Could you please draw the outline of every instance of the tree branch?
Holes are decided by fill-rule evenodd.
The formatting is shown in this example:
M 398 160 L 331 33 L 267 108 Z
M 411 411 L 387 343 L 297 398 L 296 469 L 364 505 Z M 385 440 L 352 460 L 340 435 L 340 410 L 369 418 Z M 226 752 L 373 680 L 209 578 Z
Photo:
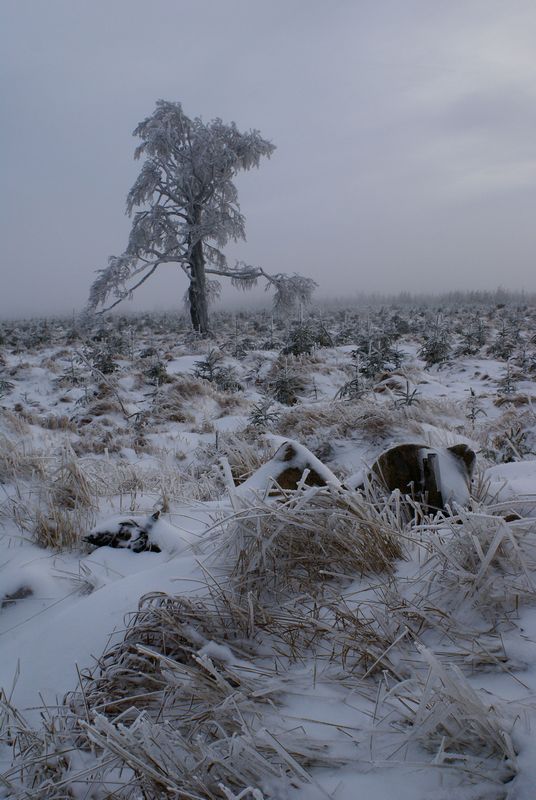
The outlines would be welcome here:
M 132 293 L 136 289 L 140 286 L 154 273 L 161 262 L 156 262 L 152 267 L 141 280 L 128 290 L 126 295 L 120 298 L 108 307 L 97 312 L 96 313 L 100 315 L 111 310 L 123 301 L 127 295 Z

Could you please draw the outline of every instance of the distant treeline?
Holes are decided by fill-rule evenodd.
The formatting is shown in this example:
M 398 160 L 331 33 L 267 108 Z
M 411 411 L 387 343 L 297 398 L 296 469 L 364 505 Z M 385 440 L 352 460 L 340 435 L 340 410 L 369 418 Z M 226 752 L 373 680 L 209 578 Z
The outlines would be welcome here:
M 410 308 L 431 308 L 442 309 L 477 306 L 487 307 L 506 306 L 536 306 L 536 292 L 527 292 L 523 290 L 508 290 L 500 287 L 492 291 L 455 291 L 444 293 L 414 293 L 405 291 L 391 294 L 362 292 L 342 297 L 326 297 L 319 293 L 313 296 L 313 303 L 310 310 L 302 309 L 307 316 L 311 309 L 342 310 L 389 307 Z M 164 308 L 157 310 L 131 310 L 127 307 L 93 318 L 85 319 L 86 324 L 95 324 L 100 319 L 104 325 L 106 319 L 118 318 L 142 320 L 146 318 L 156 318 L 160 316 L 178 318 L 185 317 L 184 307 Z M 234 314 L 263 312 L 269 315 L 272 313 L 270 302 L 263 302 L 259 297 L 252 297 L 250 302 L 241 303 L 222 301 L 215 304 L 215 313 L 230 313 Z M 59 314 L 29 317 L 17 317 L 9 315 L 0 318 L 3 322 L 14 321 L 53 323 L 66 323 L 79 324 L 84 316 L 74 312 L 64 315 Z
M 401 306 L 406 307 L 423 306 L 444 307 L 481 305 L 486 307 L 497 305 L 536 305 L 536 292 L 512 291 L 500 287 L 493 291 L 456 291 L 435 294 L 429 293 L 413 293 L 405 291 L 394 294 L 370 293 L 361 292 L 351 296 L 337 297 L 325 299 L 316 296 L 316 303 L 324 306 L 346 308 L 354 306 L 361 307 Z

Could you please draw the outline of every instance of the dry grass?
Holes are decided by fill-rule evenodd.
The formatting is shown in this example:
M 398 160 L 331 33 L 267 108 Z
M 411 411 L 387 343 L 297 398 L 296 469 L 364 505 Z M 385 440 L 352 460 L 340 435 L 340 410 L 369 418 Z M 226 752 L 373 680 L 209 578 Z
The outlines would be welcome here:
M 8 770 L 0 776 L 0 787 L 6 792 L 5 796 L 22 800 L 72 800 L 74 795 L 64 779 L 70 768 L 70 755 L 76 756 L 75 749 L 69 731 L 65 729 L 65 714 L 48 715 L 45 709 L 43 715 L 43 726 L 40 730 L 33 729 L 11 703 L 2 690 L 0 690 L 0 742 L 12 747 L 17 766 Z
M 17 478 L 44 478 L 47 471 L 47 465 L 50 461 L 50 456 L 39 450 L 27 447 L 24 442 L 16 441 L 0 434 L 0 483 L 8 483 Z
M 127 625 L 123 639 L 105 653 L 92 671 L 80 675 L 80 687 L 59 708 L 44 712 L 43 728 L 33 730 L 4 696 L 0 698 L 0 742 L 13 749 L 14 763 L 2 779 L 8 797 L 42 800 L 180 798 L 186 800 L 226 800 L 289 797 L 297 787 L 307 798 L 317 768 L 358 767 L 368 732 L 344 733 L 351 746 L 343 752 L 329 738 L 307 738 L 305 721 L 285 719 L 285 692 L 311 695 L 317 687 L 328 687 L 335 701 L 359 694 L 370 705 L 372 734 L 364 768 L 411 759 L 412 764 L 456 773 L 461 783 L 478 783 L 474 797 L 500 798 L 517 769 L 509 713 L 497 703 L 492 707 L 468 684 L 464 675 L 486 669 L 513 673 L 524 666 L 510 657 L 504 632 L 515 630 L 519 607 L 536 599 L 531 577 L 536 568 L 532 521 L 501 518 L 505 508 L 484 503 L 486 492 L 482 481 L 472 494 L 480 501 L 449 518 L 427 516 L 415 505 L 409 525 L 395 494 L 389 501 L 343 489 L 315 488 L 243 501 L 237 493 L 233 515 L 214 528 L 201 564 L 205 579 L 188 598 L 154 594 L 145 597 Z M 150 449 L 154 458 L 133 464 L 113 458 L 79 457 L 58 447 L 45 454 L 23 447 L 31 424 L 72 432 L 64 419 L 8 412 L 2 416 L 8 436 L 0 438 L 0 480 L 14 484 L 0 512 L 43 546 L 55 549 L 75 546 L 91 524 L 96 506 L 117 505 L 129 510 L 216 497 L 220 489 L 208 472 L 212 461 L 225 454 L 236 482 L 244 480 L 270 455 L 258 439 L 220 433 L 216 445 L 199 447 L 192 465 L 151 447 L 150 426 L 173 422 L 212 431 L 211 416 L 245 409 L 244 396 L 221 393 L 206 381 L 182 375 L 158 389 L 144 405 L 145 427 L 128 413 L 115 376 L 99 383 L 98 395 L 85 415 L 90 423 L 79 430 L 78 453 L 111 452 L 125 446 Z M 378 448 L 404 435 L 437 445 L 448 445 L 470 430 L 463 406 L 452 401 L 419 399 L 419 404 L 396 408 L 387 390 L 380 398 L 297 406 L 282 412 L 276 432 L 297 438 L 318 452 L 318 440 L 356 439 Z M 482 445 L 508 434 L 520 422 L 528 430 L 535 416 L 524 403 L 522 409 L 507 405 L 501 418 L 473 426 Z M 322 372 L 332 369 L 313 358 L 298 364 L 298 369 Z M 125 419 L 122 429 L 108 421 L 106 415 L 121 413 Z M 398 560 L 412 557 L 411 577 Z M 205 353 L 210 344 L 200 341 L 197 350 Z
M 534 414 L 532 405 L 534 399 L 530 396 L 525 394 L 510 394 L 508 395 L 499 395 L 494 401 L 494 405 L 497 407 L 509 406 L 511 408 L 519 408 L 528 405 Z
M 531 405 L 530 409 L 519 410 L 508 404 L 499 417 L 495 419 L 487 420 L 478 427 L 476 434 L 483 450 L 489 459 L 495 462 L 502 462 L 534 457 L 534 450 L 533 431 L 536 420 L 535 414 Z
M 517 757 L 512 740 L 505 723 L 506 712 L 496 703 L 487 707 L 457 667 L 443 665 L 429 650 L 421 646 L 419 652 L 427 670 L 424 674 L 418 674 L 411 680 L 395 685 L 388 693 L 386 698 L 388 707 L 396 701 L 397 713 L 402 709 L 402 716 L 398 725 L 409 728 L 405 733 L 405 748 L 415 741 L 434 753 L 434 764 L 451 764 L 475 771 L 477 778 L 486 777 L 504 782 L 511 780 L 517 772 Z
M 260 496 L 249 501 L 242 501 L 231 523 L 227 523 L 219 534 L 214 561 L 228 570 L 231 582 L 239 593 L 270 594 L 286 596 L 290 593 L 306 591 L 310 594 L 320 593 L 325 582 L 337 577 L 349 577 L 393 570 L 394 561 L 402 556 L 401 530 L 395 517 L 386 505 L 380 510 L 357 494 L 342 488 L 314 487 L 301 491 L 284 493 L 283 499 L 275 502 Z
M 21 529 L 30 533 L 39 546 L 55 550 L 64 550 L 80 546 L 81 538 L 94 525 L 95 496 L 89 481 L 72 451 L 65 450 L 58 466 L 34 495 L 34 502 L 28 506 L 28 516 Z
M 2 411 L 2 422 L 8 432 L 12 432 L 19 436 L 26 436 L 30 431 L 30 427 L 28 423 L 20 413 L 4 408 Z
M 365 401 L 355 405 L 341 401 L 337 401 L 327 406 L 310 407 L 298 406 L 288 410 L 281 416 L 277 425 L 277 432 L 285 436 L 295 438 L 305 444 L 321 430 L 325 436 L 331 433 L 335 436 L 341 438 L 347 438 L 359 432 L 365 432 L 371 438 L 378 436 L 384 439 L 394 431 L 387 412 L 379 405 Z
M 133 447 L 135 443 L 132 433 L 126 429 L 117 425 L 114 420 L 107 417 L 94 418 L 90 417 L 83 417 L 79 422 L 79 439 L 72 443 L 73 450 L 79 458 L 89 455 L 102 455 L 107 456 L 112 453 L 118 453 L 124 447 Z
M 50 453 L 46 455 L 37 452 L 25 453 L 22 445 L 16 446 L 0 439 L 0 474 L 4 482 L 13 484 L 0 509 L 0 518 L 14 524 L 23 534 L 27 535 L 42 547 L 54 550 L 70 549 L 79 546 L 81 538 L 93 525 L 97 499 L 95 488 L 72 449 L 65 445 L 57 454 Z
M 38 420 L 38 424 L 46 430 L 55 430 L 68 431 L 74 434 L 77 430 L 77 426 L 75 422 L 65 415 L 50 414 L 43 417 Z
M 294 407 L 282 414 L 277 425 L 277 433 L 297 439 L 308 446 L 317 438 L 320 430 L 325 439 L 343 439 L 360 438 L 367 442 L 379 444 L 401 437 L 401 431 L 405 431 L 405 437 L 419 435 L 430 439 L 429 426 L 436 427 L 439 420 L 446 420 L 450 428 L 455 424 L 459 429 L 457 435 L 447 434 L 444 427 L 431 443 L 435 446 L 449 444 L 459 440 L 459 436 L 465 429 L 465 421 L 464 411 L 459 404 L 449 400 L 422 400 L 417 404 L 408 406 L 396 407 L 391 403 L 364 398 L 355 402 L 335 401 L 328 405 Z
M 91 417 L 100 417 L 111 414 L 122 414 L 122 407 L 115 397 L 109 396 L 101 399 L 98 399 L 94 402 L 90 404 L 84 412 L 84 416 Z
M 261 800 L 266 797 L 288 796 L 290 791 L 314 783 L 307 770 L 309 766 L 338 768 L 342 762 L 330 756 L 325 745 L 305 738 L 295 731 L 286 733 L 278 729 L 256 729 L 240 706 L 240 691 L 234 690 L 237 717 L 236 732 L 232 733 L 219 725 L 215 725 L 211 736 L 188 739 L 178 730 L 163 724 L 157 724 L 142 716 L 129 727 L 115 726 L 103 717 L 96 717 L 92 724 L 83 726 L 89 739 L 108 754 L 115 755 L 120 764 L 129 766 L 135 775 L 132 797 L 139 791 L 142 798 L 172 797 L 196 800 L 227 800 L 249 796 Z M 271 786 L 277 787 L 275 796 L 270 790 Z M 260 789 L 268 786 L 267 796 Z
M 207 459 L 212 463 L 223 455 L 228 461 L 235 484 L 241 484 L 274 455 L 274 447 L 259 435 L 258 431 L 249 430 L 245 433 L 218 433 L 217 444 L 199 447 L 197 453 L 205 460 Z
M 94 798 L 105 798 L 112 776 L 124 772 L 119 796 L 152 798 L 161 796 L 222 800 L 251 788 L 275 782 L 281 791 L 312 782 L 307 771 L 311 766 L 339 766 L 339 761 L 323 743 L 311 741 L 295 730 L 286 730 L 276 712 L 282 685 L 270 670 L 252 666 L 251 658 L 258 652 L 251 641 L 241 639 L 233 617 L 205 602 L 156 594 L 145 597 L 126 631 L 125 639 L 101 660 L 93 675 L 81 676 L 81 691 L 68 697 L 66 706 L 56 720 L 55 752 L 60 744 L 65 757 L 56 759 L 46 775 L 43 769 L 43 752 L 53 744 L 44 732 L 40 738 L 26 729 L 22 720 L 11 720 L 9 734 L 18 752 L 17 778 L 31 790 L 23 795 L 32 798 L 31 786 L 37 789 L 35 797 L 52 798 L 69 797 L 70 786 L 86 787 Z M 16 776 L 13 770 L 4 777 L 10 781 Z M 72 759 L 74 749 L 84 758 Z
M 515 613 L 521 603 L 535 603 L 536 589 L 530 574 L 536 569 L 536 542 L 534 542 L 532 522 L 520 520 L 508 522 L 499 516 L 478 509 L 472 512 L 460 511 L 457 516 L 448 518 L 422 531 L 426 537 L 429 556 L 423 565 L 419 578 L 420 586 L 419 595 L 422 603 L 453 615 L 465 607 L 476 609 L 484 618 L 494 623 L 500 618 L 504 619 Z
M 210 382 L 192 376 L 182 375 L 179 377 L 175 378 L 171 384 L 165 388 L 164 394 L 172 401 L 179 403 L 183 403 L 194 404 L 198 402 L 200 397 L 205 397 L 214 398 L 218 391 L 212 386 Z
M 195 387 L 199 384 L 198 398 L 207 396 L 205 386 L 201 385 L 202 381 L 189 381 L 185 380 L 180 382 L 175 382 L 165 387 L 159 391 L 155 398 L 153 406 L 152 415 L 157 422 L 166 421 L 182 423 L 192 423 L 196 420 L 191 410 L 194 403 L 193 397 L 195 397 Z
M 57 551 L 80 547 L 82 537 L 93 527 L 95 520 L 95 498 L 86 496 L 87 487 L 82 483 L 76 487 L 68 480 L 64 481 L 59 477 L 54 484 L 41 483 L 39 487 L 20 487 L 5 501 L 0 509 L 0 517 L 12 523 L 26 536 L 42 547 Z
M 197 601 L 156 593 L 141 598 L 139 611 L 131 618 L 124 639 L 101 658 L 97 670 L 87 677 L 84 687 L 85 700 L 93 711 L 112 717 L 120 714 L 122 721 L 133 721 L 142 709 L 157 718 L 162 717 L 180 727 L 186 725 L 194 736 L 207 719 L 214 719 L 215 710 L 225 701 L 230 686 L 241 686 L 251 694 L 247 673 L 239 677 L 236 664 L 245 664 L 256 652 L 253 642 L 246 639 L 236 627 L 236 619 L 226 608 L 201 599 Z M 199 654 L 210 643 L 211 659 Z M 209 661 L 217 666 L 218 676 L 213 675 L 208 667 Z M 170 669 L 177 679 L 170 680 Z M 173 686 L 172 697 L 166 697 Z M 223 655 L 217 658 L 218 647 Z
M 89 508 L 94 506 L 94 490 L 79 461 L 71 449 L 66 448 L 62 454 L 61 462 L 51 476 L 51 488 L 54 502 L 59 506 L 71 509 L 78 507 Z
M 275 659 L 282 663 L 301 664 L 314 663 L 315 674 L 319 678 L 338 681 L 351 687 L 353 681 L 387 673 L 399 681 L 408 673 L 400 658 L 400 649 L 404 650 L 407 628 L 399 625 L 399 619 L 385 614 L 379 603 L 356 601 L 356 597 L 341 592 L 340 586 L 332 586 L 322 597 L 300 594 L 267 609 L 254 600 L 251 594 L 246 598 L 233 596 L 234 616 L 238 617 L 237 609 L 241 607 L 244 619 L 248 619 L 248 610 L 251 629 L 264 641 L 267 635 Z
M 219 408 L 219 416 L 220 418 L 230 414 L 235 414 L 240 413 L 246 414 L 249 409 L 249 404 L 243 397 L 241 393 L 237 392 L 230 393 L 228 392 L 218 392 L 216 398 Z
M 51 504 L 46 508 L 38 508 L 21 530 L 28 531 L 39 546 L 52 550 L 67 550 L 80 547 L 82 538 L 93 526 L 95 522 L 95 515 L 86 510 L 77 508 L 73 510 L 64 509 Z
M 519 579 L 532 555 L 524 530 L 489 514 L 468 512 L 449 523 L 440 517 L 416 529 L 402 528 L 394 506 L 381 507 L 345 490 L 307 489 L 281 500 L 259 501 L 239 510 L 215 535 L 229 577 L 216 580 L 206 573 L 205 593 L 190 598 L 154 593 L 142 599 L 138 612 L 130 619 L 124 638 L 104 654 L 94 670 L 81 676 L 81 687 L 38 733 L 27 728 L 5 702 L 7 738 L 16 749 L 16 767 L 4 776 L 25 798 L 67 798 L 73 786 L 98 800 L 113 796 L 126 798 L 181 797 L 202 800 L 225 800 L 253 787 L 265 797 L 287 796 L 291 789 L 314 784 L 314 768 L 337 769 L 355 758 L 322 741 L 308 738 L 299 727 L 288 727 L 279 710 L 280 698 L 293 684 L 292 664 L 314 663 L 316 679 L 363 693 L 375 709 L 369 759 L 428 764 L 424 753 L 431 750 L 435 767 L 459 772 L 462 782 L 479 784 L 486 797 L 503 798 L 503 782 L 517 774 L 516 755 L 509 733 L 512 723 L 503 708 L 486 706 L 452 661 L 467 669 L 504 667 L 507 660 L 498 638 L 463 626 L 461 594 L 486 616 L 498 610 L 488 584 Z M 393 559 L 400 556 L 402 538 L 405 550 L 423 552 L 423 564 L 414 579 L 402 581 L 392 574 Z M 449 667 L 421 643 L 435 636 Z M 366 574 L 366 598 L 347 579 Z M 62 753 L 46 767 L 46 752 Z M 111 788 L 120 775 L 121 789 Z

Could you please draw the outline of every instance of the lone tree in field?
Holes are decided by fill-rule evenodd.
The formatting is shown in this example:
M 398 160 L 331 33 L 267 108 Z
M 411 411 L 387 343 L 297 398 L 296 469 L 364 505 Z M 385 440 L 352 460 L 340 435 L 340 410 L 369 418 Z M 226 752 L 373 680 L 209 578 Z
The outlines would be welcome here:
M 159 100 L 153 114 L 138 125 L 133 134 L 142 140 L 135 152 L 135 158 L 145 157 L 143 167 L 127 198 L 127 213 L 134 218 L 127 247 L 121 256 L 112 256 L 106 269 L 101 270 L 90 291 L 89 308 L 94 311 L 111 295 L 115 300 L 106 310 L 114 307 L 148 279 L 162 264 L 178 264 L 190 280 L 187 297 L 193 328 L 204 335 L 209 334 L 208 299 L 219 293 L 220 283 L 207 275 L 229 277 L 237 287 L 249 289 L 262 277 L 275 291 L 274 304 L 281 310 L 287 310 L 298 302 L 307 303 L 316 284 L 313 280 L 296 275 L 269 275 L 260 268 L 239 263 L 230 267 L 222 250 L 229 240 L 245 239 L 245 219 L 241 213 L 233 178 L 239 171 L 258 167 L 262 156 L 270 157 L 275 147 L 255 130 L 240 134 L 234 122 L 227 126 L 219 118 L 205 124 L 199 117 L 191 119 L 184 114 L 181 104 Z

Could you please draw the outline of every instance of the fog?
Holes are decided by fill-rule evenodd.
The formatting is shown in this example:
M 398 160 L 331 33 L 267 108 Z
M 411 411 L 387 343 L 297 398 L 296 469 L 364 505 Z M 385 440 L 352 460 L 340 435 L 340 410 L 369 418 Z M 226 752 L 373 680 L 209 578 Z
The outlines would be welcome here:
M 0 5 L 0 73 L 2 104 L 2 239 L 0 316 L 71 312 L 83 307 L 96 270 L 125 248 L 130 223 L 125 214 L 125 197 L 141 166 L 133 160 L 133 127 L 152 112 L 157 98 L 182 102 L 187 115 L 235 121 L 241 129 L 257 128 L 278 147 L 271 160 L 237 179 L 249 240 L 227 248 L 227 256 L 262 266 L 268 272 L 298 272 L 316 279 L 320 295 L 350 297 L 359 292 L 440 292 L 463 289 L 536 289 L 534 258 L 536 179 L 536 7 L 532 1 L 458 0 L 367 0 L 258 2 L 254 0 L 106 0 L 4 0 Z M 186 287 L 183 272 L 170 265 L 160 271 L 125 310 L 180 305 Z

